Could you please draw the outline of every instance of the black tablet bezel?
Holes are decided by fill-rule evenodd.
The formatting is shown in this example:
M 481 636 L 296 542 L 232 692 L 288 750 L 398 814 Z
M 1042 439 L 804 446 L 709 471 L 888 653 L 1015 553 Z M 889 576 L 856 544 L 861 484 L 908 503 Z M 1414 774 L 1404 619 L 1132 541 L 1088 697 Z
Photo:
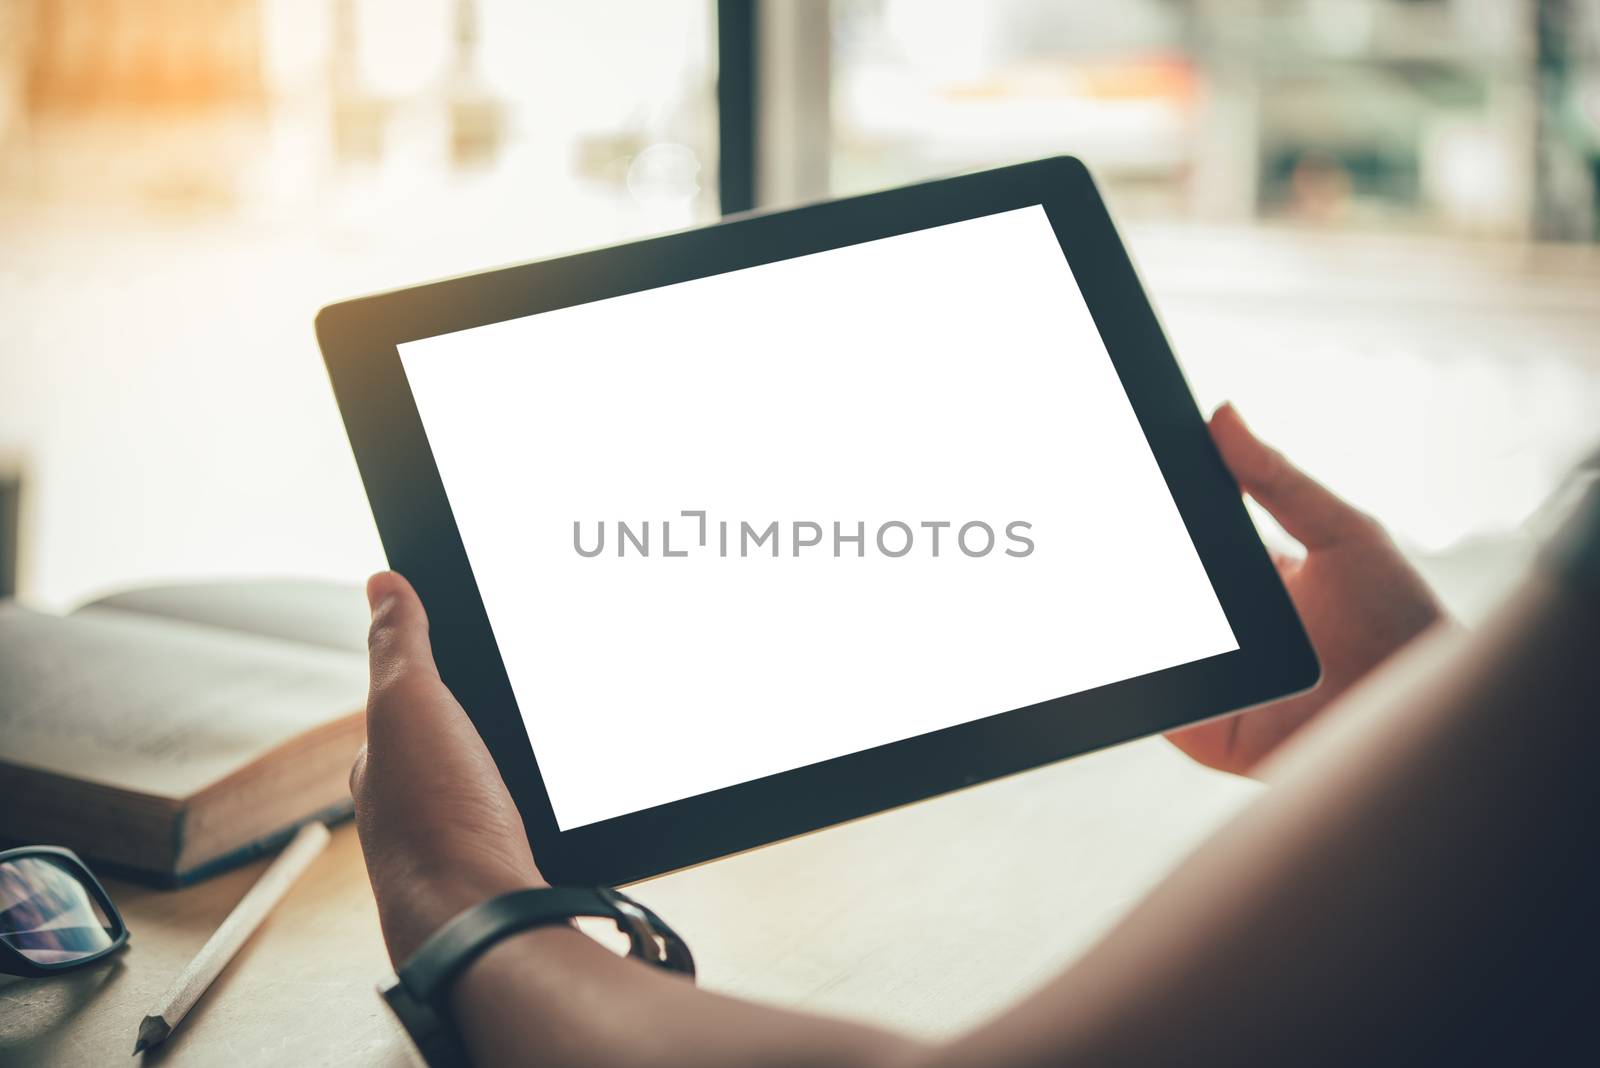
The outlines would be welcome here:
M 317 334 L 389 562 L 412 580 L 429 612 L 438 669 L 483 736 L 521 810 L 543 873 L 555 883 L 626 883 L 1268 700 L 1315 685 L 1320 670 L 1303 628 L 1214 445 L 1089 173 L 1075 158 L 1060 157 L 789 210 L 751 215 L 696 229 L 334 304 L 316 317 Z M 397 344 L 1037 204 L 1044 208 L 1239 644 L 1238 650 L 567 831 L 559 831 L 461 540 L 399 359 Z

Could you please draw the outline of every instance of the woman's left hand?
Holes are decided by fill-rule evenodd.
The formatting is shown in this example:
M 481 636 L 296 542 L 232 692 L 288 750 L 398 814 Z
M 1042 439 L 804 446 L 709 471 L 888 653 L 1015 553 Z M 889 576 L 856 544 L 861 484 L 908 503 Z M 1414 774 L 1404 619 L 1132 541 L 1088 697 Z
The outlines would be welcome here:
M 1223 459 L 1243 491 L 1265 508 L 1308 551 L 1302 559 L 1278 561 L 1279 572 L 1321 662 L 1322 678 L 1318 687 L 1234 715 L 1169 732 L 1167 737 L 1192 758 L 1211 767 L 1239 774 L 1252 774 L 1291 737 L 1395 652 L 1447 617 L 1435 595 L 1380 524 L 1328 490 L 1254 435 L 1231 405 L 1224 405 L 1212 417 L 1209 428 Z
M 367 741 L 350 775 L 360 839 L 392 962 L 403 963 L 429 935 L 462 910 L 501 893 L 545 884 L 534 861 L 520 815 L 475 727 L 439 676 L 432 655 L 426 612 L 410 583 L 393 571 L 373 575 L 366 587 L 373 620 L 369 634 L 370 687 L 367 711 Z

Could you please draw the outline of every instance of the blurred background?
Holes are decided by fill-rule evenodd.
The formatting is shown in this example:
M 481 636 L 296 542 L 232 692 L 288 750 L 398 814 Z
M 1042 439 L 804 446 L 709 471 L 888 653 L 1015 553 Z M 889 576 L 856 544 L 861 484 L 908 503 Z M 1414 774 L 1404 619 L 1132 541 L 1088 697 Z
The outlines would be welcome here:
M 118 587 L 190 577 L 266 573 L 356 580 L 383 560 L 310 330 L 318 306 L 360 293 L 710 221 L 722 213 L 873 189 L 964 169 L 1059 153 L 1083 156 L 1100 179 L 1201 402 L 1230 399 L 1295 458 L 1385 521 L 1469 619 L 1519 567 L 1563 473 L 1600 442 L 1600 0 L 619 0 L 581 4 L 491 0 L 0 0 L 0 587 L 60 608 Z

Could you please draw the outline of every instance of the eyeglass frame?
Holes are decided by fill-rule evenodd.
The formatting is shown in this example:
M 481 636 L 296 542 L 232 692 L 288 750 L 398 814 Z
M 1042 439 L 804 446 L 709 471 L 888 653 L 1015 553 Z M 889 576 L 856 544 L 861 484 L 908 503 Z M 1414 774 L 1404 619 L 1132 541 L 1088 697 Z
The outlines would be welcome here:
M 116 934 L 109 946 L 85 957 L 52 964 L 42 964 L 33 960 L 0 937 L 0 974 L 31 978 L 44 978 L 98 962 L 123 948 L 129 941 L 128 926 L 114 902 L 84 861 L 73 851 L 64 847 L 37 845 L 0 850 L 0 865 L 15 859 L 33 856 L 48 857 L 80 882 L 97 902 L 108 918 L 115 922 Z

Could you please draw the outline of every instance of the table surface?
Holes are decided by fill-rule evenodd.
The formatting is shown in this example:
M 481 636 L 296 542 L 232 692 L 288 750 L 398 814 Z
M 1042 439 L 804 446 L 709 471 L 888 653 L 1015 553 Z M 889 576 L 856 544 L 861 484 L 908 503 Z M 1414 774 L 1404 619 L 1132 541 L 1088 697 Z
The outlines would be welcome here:
M 1256 793 L 1257 785 L 1196 767 L 1158 739 L 1146 739 L 639 884 L 632 891 L 670 920 L 694 948 L 705 987 L 771 1003 L 855 1017 L 931 1037 L 959 1032 L 1013 1001 L 1078 956 L 1190 849 Z M 144 1057 L 151 1064 L 399 1065 L 413 1062 L 406 1041 L 373 989 L 389 970 L 354 828 L 346 825 L 166 1044 Z M 46 981 L 0 979 L 0 1064 L 75 1065 L 125 1062 L 139 1021 L 264 868 L 259 862 L 176 892 L 108 882 L 133 934 L 128 948 L 114 962 Z

